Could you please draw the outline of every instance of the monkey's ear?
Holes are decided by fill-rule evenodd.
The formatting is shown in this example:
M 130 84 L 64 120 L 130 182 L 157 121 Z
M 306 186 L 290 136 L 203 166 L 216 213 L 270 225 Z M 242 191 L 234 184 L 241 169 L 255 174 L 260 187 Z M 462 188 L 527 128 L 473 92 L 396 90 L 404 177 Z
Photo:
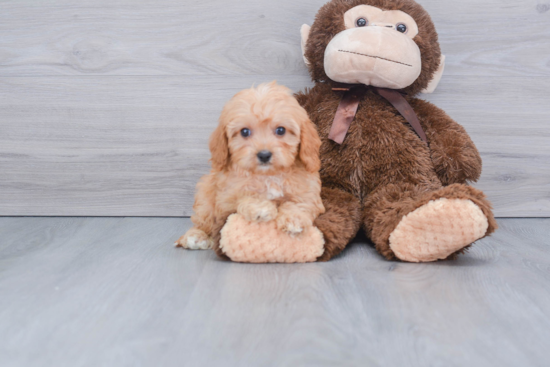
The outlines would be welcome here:
M 300 31 L 301 35 L 301 48 L 304 61 L 308 66 L 310 63 L 307 59 L 305 55 L 307 41 L 308 39 L 311 27 L 309 25 L 303 24 Z
M 444 71 L 445 63 L 445 56 L 441 54 L 440 64 L 432 79 L 428 85 L 425 89 L 420 92 L 423 93 L 429 94 L 434 92 L 438 85 L 442 77 Z

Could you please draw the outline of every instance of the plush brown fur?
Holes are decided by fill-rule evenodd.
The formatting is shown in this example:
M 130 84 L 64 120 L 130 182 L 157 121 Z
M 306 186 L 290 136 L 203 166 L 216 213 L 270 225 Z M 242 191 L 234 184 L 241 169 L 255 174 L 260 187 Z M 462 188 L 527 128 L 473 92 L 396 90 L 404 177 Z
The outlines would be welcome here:
M 348 193 L 338 189 L 332 189 L 327 187 L 323 187 L 321 193 L 322 200 L 325 207 L 326 213 L 318 217 L 314 223 L 315 226 L 320 229 L 324 236 L 325 240 L 325 251 L 318 261 L 327 261 L 344 250 L 349 241 L 355 236 L 361 225 L 361 203 L 356 197 Z
M 427 86 L 438 67 L 441 55 L 435 28 L 429 16 L 420 5 L 411 0 L 334 0 L 321 8 L 312 27 L 306 47 L 306 56 L 310 63 L 310 73 L 316 84 L 313 88 L 297 95 L 298 102 L 307 110 L 311 120 L 316 124 L 322 141 L 320 152 L 322 165 L 320 173 L 323 185 L 322 197 L 326 210 L 314 223 L 325 234 L 326 250 L 320 260 L 327 260 L 341 252 L 362 226 L 380 253 L 390 260 L 395 258 L 388 241 L 390 235 L 403 216 L 432 200 L 443 198 L 470 200 L 479 207 L 487 217 L 489 225 L 486 235 L 492 233 L 496 228 L 490 204 L 479 190 L 467 186 L 467 182 L 476 181 L 481 173 L 481 159 L 478 152 L 466 131 L 443 111 L 432 104 L 412 97 Z M 376 6 L 385 10 L 401 10 L 412 16 L 418 24 L 419 33 L 414 39 L 422 53 L 422 74 L 413 84 L 402 91 L 408 94 L 407 99 L 416 112 L 428 138 L 429 147 L 420 139 L 394 107 L 369 88 L 360 104 L 357 114 L 342 145 L 329 140 L 328 135 L 342 94 L 331 91 L 330 81 L 325 73 L 323 64 L 325 48 L 334 35 L 344 30 L 343 15 L 346 11 L 360 4 Z

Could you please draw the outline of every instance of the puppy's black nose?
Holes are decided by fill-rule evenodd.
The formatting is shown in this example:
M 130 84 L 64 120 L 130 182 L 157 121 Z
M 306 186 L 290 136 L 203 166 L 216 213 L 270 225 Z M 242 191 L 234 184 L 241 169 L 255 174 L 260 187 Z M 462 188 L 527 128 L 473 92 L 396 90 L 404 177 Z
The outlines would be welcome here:
M 272 154 L 271 152 L 266 150 L 263 150 L 259 152 L 258 151 L 257 156 L 258 158 L 261 163 L 268 163 L 270 160 L 272 156 Z

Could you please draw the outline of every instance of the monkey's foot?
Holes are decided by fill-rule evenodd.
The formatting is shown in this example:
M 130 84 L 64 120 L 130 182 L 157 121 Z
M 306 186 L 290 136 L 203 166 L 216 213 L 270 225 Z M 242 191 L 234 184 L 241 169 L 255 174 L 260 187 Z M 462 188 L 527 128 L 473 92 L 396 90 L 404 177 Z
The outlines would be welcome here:
M 227 257 L 236 262 L 259 263 L 298 263 L 313 262 L 323 254 L 325 242 L 321 231 L 311 225 L 302 229 L 300 237 L 290 235 L 286 232 L 279 230 L 275 221 L 265 222 L 249 221 L 239 214 L 231 214 L 221 232 L 220 248 Z
M 479 207 L 469 200 L 461 199 L 451 199 L 441 198 L 427 203 L 403 217 L 389 237 L 390 248 L 400 260 L 411 262 L 427 262 L 445 259 L 455 252 L 459 251 L 484 236 L 488 228 L 488 220 Z

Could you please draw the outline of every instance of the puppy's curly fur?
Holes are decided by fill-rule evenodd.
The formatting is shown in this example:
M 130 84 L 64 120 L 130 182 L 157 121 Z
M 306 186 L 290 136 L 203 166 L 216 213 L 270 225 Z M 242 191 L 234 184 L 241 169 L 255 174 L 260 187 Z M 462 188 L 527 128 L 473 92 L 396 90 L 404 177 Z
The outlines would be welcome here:
M 319 156 L 320 139 L 306 112 L 298 103 L 289 89 L 274 82 L 239 92 L 225 106 L 220 117 L 219 125 L 210 138 L 212 171 L 198 182 L 192 219 L 194 226 L 176 242 L 176 246 L 192 249 L 214 248 L 219 255 L 224 256 L 219 249 L 220 232 L 230 214 L 238 213 L 250 221 L 268 221 L 275 220 L 279 229 L 293 235 L 298 235 L 316 219 L 324 210 L 320 195 L 321 185 L 319 174 L 320 163 Z M 272 156 L 264 163 L 257 154 L 261 152 L 269 152 Z

